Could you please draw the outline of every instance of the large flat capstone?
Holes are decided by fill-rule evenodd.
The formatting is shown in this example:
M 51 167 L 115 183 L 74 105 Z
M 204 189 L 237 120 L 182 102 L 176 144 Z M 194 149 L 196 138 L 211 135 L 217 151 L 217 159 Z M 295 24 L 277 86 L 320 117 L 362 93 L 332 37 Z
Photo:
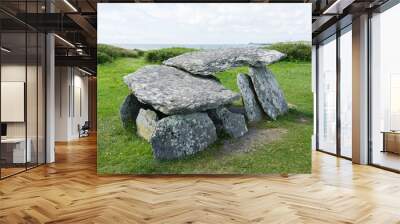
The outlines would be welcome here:
M 153 150 L 153 156 L 159 160 L 167 160 L 179 158 L 196 153 L 205 149 L 217 139 L 216 129 L 211 119 L 207 115 L 206 113 L 192 113 L 194 114 L 182 115 L 175 115 L 164 118 L 158 121 L 150 140 Z
M 283 93 L 279 86 L 279 85 L 271 71 L 264 66 L 257 67 L 249 66 L 249 74 L 251 78 L 259 103 L 260 102 L 261 106 L 266 114 L 271 118 L 275 120 L 278 116 L 283 114 L 287 112 L 288 106 Z
M 157 110 L 167 115 L 192 113 L 216 108 L 223 105 L 229 104 L 235 100 L 239 99 L 240 95 L 224 88 L 220 83 L 213 79 L 195 76 L 188 73 L 172 67 L 160 65 L 148 65 L 131 74 L 124 77 L 124 81 L 132 91 L 140 102 L 150 105 Z
M 213 75 L 217 72 L 223 71 L 233 67 L 243 66 L 247 65 L 252 66 L 260 66 L 272 63 L 285 57 L 285 54 L 274 50 L 268 50 L 252 47 L 246 48 L 235 48 L 217 49 L 189 52 L 167 60 L 162 63 L 165 65 L 172 66 L 197 75 L 208 76 Z

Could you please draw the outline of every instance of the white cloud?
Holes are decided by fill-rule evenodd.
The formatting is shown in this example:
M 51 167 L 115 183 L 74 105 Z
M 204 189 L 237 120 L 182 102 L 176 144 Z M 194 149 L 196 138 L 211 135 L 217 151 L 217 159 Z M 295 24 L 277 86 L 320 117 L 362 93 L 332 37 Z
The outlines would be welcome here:
M 245 44 L 250 42 L 263 43 L 298 40 L 311 40 L 311 4 L 268 4 L 252 3 L 246 4 L 240 3 L 223 4 L 211 3 L 189 4 L 125 3 L 99 3 L 98 8 L 98 43 L 123 44 L 218 44 L 222 43 L 231 44 Z

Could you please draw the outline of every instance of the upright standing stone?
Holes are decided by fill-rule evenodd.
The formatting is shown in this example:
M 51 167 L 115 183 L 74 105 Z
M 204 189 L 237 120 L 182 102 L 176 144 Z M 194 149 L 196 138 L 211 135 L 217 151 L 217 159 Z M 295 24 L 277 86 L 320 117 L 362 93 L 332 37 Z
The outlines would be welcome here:
M 142 105 L 138 100 L 133 94 L 129 94 L 125 99 L 123 103 L 120 108 L 120 117 L 124 128 L 127 128 L 135 122 L 136 118 L 138 115 L 139 111 L 142 106 Z
M 275 120 L 278 116 L 283 114 L 287 112 L 288 106 L 283 94 L 282 90 L 280 89 L 279 85 L 271 71 L 264 66 L 255 67 L 250 65 L 249 70 L 249 74 L 251 78 L 257 97 L 262 107 L 265 112 L 270 118 Z
M 154 157 L 159 160 L 167 160 L 179 158 L 189 155 L 191 155 L 203 150 L 216 141 L 217 137 L 215 126 L 206 113 L 192 113 L 194 114 L 182 115 L 175 115 L 164 118 L 159 121 L 158 122 L 150 140 L 153 150 Z
M 248 75 L 240 73 L 237 77 L 237 84 L 240 90 L 242 97 L 246 114 L 246 116 L 249 122 L 256 122 L 262 120 L 263 112 L 257 100 L 250 77 Z
M 139 113 L 136 120 L 136 126 L 138 135 L 148 141 L 150 140 L 150 138 L 154 131 L 157 123 L 158 118 L 156 112 L 153 111 L 149 109 L 148 110 L 144 109 L 140 109 Z
M 230 112 L 227 108 L 222 107 L 212 110 L 208 111 L 210 117 L 217 129 L 218 134 L 219 133 L 225 133 L 234 138 L 237 138 L 243 136 L 248 131 L 245 120 L 244 115 Z

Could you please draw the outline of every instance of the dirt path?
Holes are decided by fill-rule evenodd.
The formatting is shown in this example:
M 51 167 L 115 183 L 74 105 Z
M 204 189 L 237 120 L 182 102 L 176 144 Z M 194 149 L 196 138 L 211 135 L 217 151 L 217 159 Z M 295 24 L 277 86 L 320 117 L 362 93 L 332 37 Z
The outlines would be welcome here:
M 262 129 L 253 127 L 249 127 L 248 133 L 241 137 L 236 139 L 229 139 L 225 140 L 222 147 L 220 151 L 220 155 L 223 156 L 228 154 L 237 153 L 246 153 L 254 150 L 258 146 L 264 145 L 280 139 L 287 133 L 287 129 L 280 128 Z

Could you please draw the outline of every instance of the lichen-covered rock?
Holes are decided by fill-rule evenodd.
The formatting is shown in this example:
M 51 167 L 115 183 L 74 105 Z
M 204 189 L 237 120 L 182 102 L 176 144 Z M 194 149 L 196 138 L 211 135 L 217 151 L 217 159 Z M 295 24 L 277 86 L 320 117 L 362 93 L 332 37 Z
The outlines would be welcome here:
M 237 48 L 215 49 L 200 51 L 189 52 L 169 59 L 163 62 L 164 65 L 172 66 L 197 75 L 208 76 L 213 75 L 217 72 L 223 71 L 233 67 L 246 66 L 244 65 L 255 66 L 260 66 L 272 63 L 286 56 L 282 53 L 274 50 L 268 50 L 252 47 L 246 48 Z
M 195 76 L 175 68 L 161 65 L 148 65 L 131 74 L 124 77 L 125 82 L 140 102 L 150 105 L 155 109 L 167 115 L 182 114 L 204 111 L 228 104 L 240 98 L 240 95 L 233 92 L 223 87 L 220 83 L 213 79 Z
M 219 108 L 208 111 L 209 116 L 214 123 L 218 133 L 225 133 L 234 138 L 237 138 L 243 136 L 248 130 L 246 124 L 244 115 L 230 112 L 227 108 L 222 107 L 220 108 Z
M 144 109 L 140 109 L 139 113 L 136 120 L 136 124 L 137 134 L 141 137 L 149 141 L 151 136 L 153 133 L 155 129 L 158 119 L 156 112 L 153 111 L 149 109 L 148 110 Z
M 155 129 L 150 140 L 153 150 L 153 156 L 159 160 L 168 160 L 175 159 L 194 154 L 205 149 L 211 144 L 216 141 L 217 137 L 216 130 L 212 120 L 208 117 L 206 113 L 192 113 L 194 114 L 182 115 L 175 115 L 164 118 L 158 121 Z
M 123 103 L 120 108 L 120 117 L 124 128 L 127 128 L 132 125 L 135 121 L 138 115 L 140 108 L 141 110 L 142 105 L 138 100 L 133 94 L 129 94 L 125 99 Z
M 248 75 L 240 73 L 237 77 L 237 84 L 240 90 L 242 97 L 242 98 L 246 113 L 246 116 L 249 122 L 256 122 L 262 120 L 263 114 L 262 108 L 260 106 L 257 100 L 250 77 Z
M 265 66 L 255 67 L 250 65 L 249 70 L 249 74 L 251 78 L 254 88 L 255 92 L 260 103 L 264 111 L 270 118 L 275 120 L 278 116 L 283 114 L 287 112 L 288 106 L 283 93 L 279 86 L 279 85 L 271 71 Z

